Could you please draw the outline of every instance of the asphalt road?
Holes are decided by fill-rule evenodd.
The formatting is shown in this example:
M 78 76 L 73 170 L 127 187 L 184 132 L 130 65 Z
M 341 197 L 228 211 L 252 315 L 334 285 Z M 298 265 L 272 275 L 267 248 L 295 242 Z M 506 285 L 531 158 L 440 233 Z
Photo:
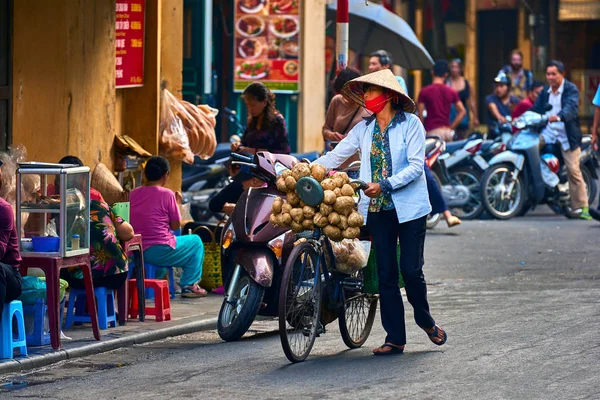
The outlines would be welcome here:
M 260 322 L 258 329 L 267 333 L 255 333 L 236 343 L 222 343 L 214 332 L 204 332 L 64 363 L 58 366 L 24 375 L 0 377 L 2 383 L 14 381 L 13 385 L 0 386 L 0 398 L 93 399 L 121 399 L 170 398 L 321 399 L 338 398 L 357 399 L 600 399 L 600 269 L 597 261 L 600 224 L 595 222 L 573 221 L 547 213 L 509 221 L 474 221 L 450 230 L 441 226 L 427 235 L 425 275 L 429 283 L 429 298 L 433 316 L 449 333 L 448 343 L 442 347 L 435 347 L 414 323 L 407 303 L 408 346 L 404 355 L 389 357 L 370 356 L 370 348 L 382 344 L 385 335 L 377 318 L 372 334 L 364 348 L 348 351 L 341 340 L 336 324 L 330 325 L 328 333 L 318 339 L 307 362 L 290 365 L 282 352 L 274 322 Z

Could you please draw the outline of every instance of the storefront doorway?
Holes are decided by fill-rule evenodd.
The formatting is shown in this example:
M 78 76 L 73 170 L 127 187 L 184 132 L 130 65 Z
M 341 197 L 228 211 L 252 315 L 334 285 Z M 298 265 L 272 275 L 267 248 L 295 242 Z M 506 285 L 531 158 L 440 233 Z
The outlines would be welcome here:
M 11 54 L 10 49 L 11 39 L 11 13 L 10 4 L 11 0 L 0 0 L 0 151 L 6 150 L 11 143 L 11 99 L 12 95 L 11 86 Z

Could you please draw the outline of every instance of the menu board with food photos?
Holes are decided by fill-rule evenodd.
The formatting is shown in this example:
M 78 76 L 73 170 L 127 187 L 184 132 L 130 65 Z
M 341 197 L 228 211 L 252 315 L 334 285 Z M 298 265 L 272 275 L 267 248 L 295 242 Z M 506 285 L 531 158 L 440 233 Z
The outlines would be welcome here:
M 300 19 L 299 0 L 235 0 L 234 82 L 234 91 L 239 92 L 244 90 L 248 84 L 254 81 L 262 81 L 272 92 L 287 93 L 293 93 L 299 91 L 299 43 Z

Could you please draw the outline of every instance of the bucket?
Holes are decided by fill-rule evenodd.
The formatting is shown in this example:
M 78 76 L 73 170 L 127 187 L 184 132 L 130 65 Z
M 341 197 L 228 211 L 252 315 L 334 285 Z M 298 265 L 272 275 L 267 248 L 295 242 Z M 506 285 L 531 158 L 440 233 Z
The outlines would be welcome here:
M 34 252 L 46 252 L 44 253 L 58 252 L 60 248 L 60 237 L 54 237 L 49 236 L 49 237 L 32 237 L 33 249 Z

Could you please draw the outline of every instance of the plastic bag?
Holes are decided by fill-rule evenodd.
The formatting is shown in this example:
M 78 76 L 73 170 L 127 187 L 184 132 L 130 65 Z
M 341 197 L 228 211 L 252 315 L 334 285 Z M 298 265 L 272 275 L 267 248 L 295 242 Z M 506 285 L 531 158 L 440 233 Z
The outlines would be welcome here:
M 351 239 L 345 239 L 340 242 L 331 242 L 336 264 L 336 269 L 340 272 L 346 274 L 351 274 L 365 267 L 368 261 L 368 252 L 363 244 L 357 239 L 349 240 Z
M 35 304 L 36 300 L 41 299 L 46 300 L 46 279 L 32 276 L 24 276 L 22 279 L 22 293 L 18 300 L 22 301 L 25 304 Z M 68 287 L 68 282 L 61 279 L 59 281 L 60 285 L 59 290 L 59 301 L 63 300 L 66 294 L 66 290 Z
M 190 126 L 185 126 L 184 123 L 189 124 L 191 118 L 179 103 L 179 100 L 165 89 L 163 91 L 161 109 L 160 130 L 161 134 L 160 141 L 161 148 L 169 158 L 170 157 L 181 160 L 187 163 L 192 164 L 194 160 L 194 156 L 191 150 L 188 135 L 185 129 Z

